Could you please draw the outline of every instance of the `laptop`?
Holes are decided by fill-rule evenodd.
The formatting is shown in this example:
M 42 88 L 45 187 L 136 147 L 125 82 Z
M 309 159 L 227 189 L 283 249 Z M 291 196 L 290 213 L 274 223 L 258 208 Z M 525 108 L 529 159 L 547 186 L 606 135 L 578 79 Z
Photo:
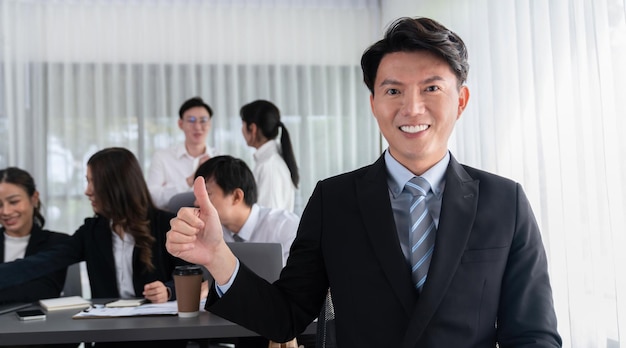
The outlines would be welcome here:
M 282 262 L 282 247 L 280 243 L 267 243 L 245 242 L 227 242 L 227 244 L 238 259 L 249 268 L 261 277 L 271 283 L 278 279 L 281 271 L 283 267 Z M 205 278 L 211 282 L 212 278 L 205 268 Z

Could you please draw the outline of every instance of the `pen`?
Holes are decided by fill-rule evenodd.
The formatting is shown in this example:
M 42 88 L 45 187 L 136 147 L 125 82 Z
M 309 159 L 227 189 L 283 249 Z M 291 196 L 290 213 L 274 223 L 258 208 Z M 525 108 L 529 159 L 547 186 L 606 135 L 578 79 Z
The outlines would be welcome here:
M 98 304 L 93 304 L 95 305 L 90 305 L 89 307 L 84 309 L 83 312 L 88 312 L 92 310 L 93 309 L 97 309 L 104 308 L 104 305 Z

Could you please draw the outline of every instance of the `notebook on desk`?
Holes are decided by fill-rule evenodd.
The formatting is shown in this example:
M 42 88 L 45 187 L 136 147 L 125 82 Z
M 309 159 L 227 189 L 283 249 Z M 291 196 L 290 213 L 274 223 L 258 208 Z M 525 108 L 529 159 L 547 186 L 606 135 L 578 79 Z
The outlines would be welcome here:
M 283 267 L 282 262 L 282 247 L 280 243 L 266 243 L 244 242 L 227 242 L 227 244 L 238 259 L 254 272 L 269 282 L 273 282 L 278 279 L 281 271 Z M 209 273 L 205 271 L 205 278 L 212 280 Z

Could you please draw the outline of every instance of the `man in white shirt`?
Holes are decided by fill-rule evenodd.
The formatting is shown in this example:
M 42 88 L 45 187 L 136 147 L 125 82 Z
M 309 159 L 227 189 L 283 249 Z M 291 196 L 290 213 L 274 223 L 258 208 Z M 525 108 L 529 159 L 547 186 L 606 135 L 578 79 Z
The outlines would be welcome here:
M 224 241 L 229 242 L 267 242 L 280 243 L 282 247 L 284 265 L 287 259 L 291 245 L 296 235 L 300 217 L 286 210 L 264 207 L 257 204 L 257 187 L 253 174 L 244 161 L 230 156 L 216 156 L 203 163 L 196 171 L 195 177 L 201 176 L 205 179 L 207 192 L 217 211 L 223 228 Z
M 187 192 L 192 195 L 191 188 L 194 177 L 194 173 L 198 166 L 216 154 L 214 149 L 207 146 L 206 141 L 211 125 L 211 118 L 213 114 L 212 108 L 199 97 L 194 97 L 184 102 L 179 110 L 178 127 L 185 133 L 185 140 L 183 144 L 178 144 L 172 147 L 159 150 L 154 153 L 147 177 L 147 182 L 154 204 L 161 208 L 165 208 L 172 197 L 178 194 Z

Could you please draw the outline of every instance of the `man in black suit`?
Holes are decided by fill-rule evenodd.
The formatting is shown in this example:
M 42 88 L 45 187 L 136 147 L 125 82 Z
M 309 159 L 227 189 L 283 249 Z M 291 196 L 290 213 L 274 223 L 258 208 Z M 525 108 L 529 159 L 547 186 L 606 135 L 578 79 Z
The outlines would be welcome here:
M 467 53 L 462 39 L 435 21 L 425 18 L 401 18 L 391 25 L 384 38 L 367 49 L 362 58 L 364 80 L 371 92 L 371 108 L 389 147 L 374 164 L 319 182 L 306 206 L 287 264 L 277 282 L 269 284 L 255 275 L 234 257 L 223 241 L 218 217 L 208 198 L 202 180 L 193 186 L 200 208 L 183 208 L 171 223 L 167 246 L 169 252 L 188 261 L 205 265 L 216 279 L 216 290 L 209 295 L 206 308 L 212 312 L 240 324 L 276 341 L 285 341 L 302 331 L 318 314 L 329 286 L 333 299 L 338 347 L 560 347 L 545 254 L 539 230 L 528 201 L 520 185 L 510 180 L 459 164 L 448 150 L 448 139 L 469 100 L 469 90 L 464 84 L 468 72 Z M 413 273 L 412 226 L 418 226 L 412 215 L 413 206 L 424 206 L 422 217 L 432 227 L 424 233 L 428 248 L 415 270 L 426 264 L 426 273 Z M 404 185 L 416 177 L 430 185 L 423 187 L 425 203 L 413 203 L 415 198 Z

